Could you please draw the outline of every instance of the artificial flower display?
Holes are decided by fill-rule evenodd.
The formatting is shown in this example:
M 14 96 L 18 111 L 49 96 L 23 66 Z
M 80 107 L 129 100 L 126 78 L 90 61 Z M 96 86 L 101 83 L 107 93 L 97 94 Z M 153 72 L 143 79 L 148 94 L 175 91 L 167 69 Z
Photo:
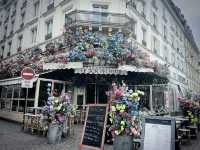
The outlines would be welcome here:
M 44 106 L 43 112 L 48 115 L 48 117 L 51 123 L 58 123 L 62 124 L 66 120 L 66 116 L 69 115 L 74 114 L 76 110 L 76 107 L 71 104 L 72 102 L 71 98 L 70 93 L 66 93 L 59 97 L 55 96 L 52 96 L 48 98 L 46 106 Z
M 163 75 L 166 75 L 168 66 L 164 66 L 159 64 L 155 62 L 151 62 L 148 54 L 140 50 L 133 46 L 129 36 L 127 32 L 116 32 L 109 36 L 108 35 L 98 31 L 94 31 L 90 30 L 86 27 L 77 26 L 75 27 L 66 27 L 62 38 L 51 42 L 46 44 L 47 45 L 40 46 L 46 49 L 42 49 L 37 47 L 20 51 L 20 52 L 15 55 L 11 56 L 8 60 L 0 62 L 1 67 L 0 70 L 0 78 L 3 78 L 19 76 L 22 69 L 27 66 L 34 67 L 36 73 L 40 73 L 43 72 L 41 63 L 57 63 L 57 62 L 65 64 L 69 62 L 83 62 L 84 64 L 106 66 L 116 67 L 119 65 L 132 65 L 138 67 L 142 67 L 153 68 L 157 72 Z
M 145 94 L 142 91 L 129 89 L 127 85 L 123 83 L 121 84 L 123 85 L 118 85 L 115 83 L 113 83 L 112 86 L 112 90 L 111 90 L 106 93 L 110 98 L 111 103 L 110 114 L 109 112 L 110 117 L 110 121 L 112 125 L 111 124 L 110 130 L 113 134 L 114 135 L 124 135 L 139 136 L 140 134 L 141 124 L 139 114 L 139 105 L 140 97 Z

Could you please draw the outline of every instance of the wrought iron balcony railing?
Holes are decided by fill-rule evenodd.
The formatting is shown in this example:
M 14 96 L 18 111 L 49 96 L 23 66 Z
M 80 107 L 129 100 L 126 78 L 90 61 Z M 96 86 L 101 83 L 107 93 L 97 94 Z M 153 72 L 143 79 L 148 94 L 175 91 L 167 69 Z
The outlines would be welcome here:
M 123 26 L 130 22 L 131 19 L 127 16 L 124 14 L 120 14 L 104 12 L 85 11 L 79 11 L 77 10 L 70 13 L 66 16 L 66 19 L 65 24 L 68 25 L 75 25 L 73 24 L 80 25 L 95 25 L 112 26 L 116 26 L 118 27 Z

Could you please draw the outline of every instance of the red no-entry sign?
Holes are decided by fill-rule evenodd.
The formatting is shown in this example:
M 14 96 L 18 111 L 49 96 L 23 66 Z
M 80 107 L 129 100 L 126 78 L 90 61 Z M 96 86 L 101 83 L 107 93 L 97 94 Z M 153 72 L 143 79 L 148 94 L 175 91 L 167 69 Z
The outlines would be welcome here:
M 35 73 L 33 69 L 29 67 L 25 67 L 21 72 L 21 77 L 25 80 L 31 80 L 35 77 Z

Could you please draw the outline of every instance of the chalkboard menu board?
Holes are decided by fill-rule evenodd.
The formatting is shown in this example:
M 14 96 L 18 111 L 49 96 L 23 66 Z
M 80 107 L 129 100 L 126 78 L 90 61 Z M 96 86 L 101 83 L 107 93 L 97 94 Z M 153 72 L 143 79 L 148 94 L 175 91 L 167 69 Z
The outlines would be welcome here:
M 103 147 L 105 135 L 105 128 L 107 117 L 108 109 L 108 105 L 89 105 L 88 110 L 87 108 L 87 113 L 85 121 L 84 128 L 81 141 L 80 149 L 83 150 L 103 150 Z
M 146 117 L 143 125 L 142 142 L 142 150 L 175 150 L 175 120 L 171 118 L 159 117 Z

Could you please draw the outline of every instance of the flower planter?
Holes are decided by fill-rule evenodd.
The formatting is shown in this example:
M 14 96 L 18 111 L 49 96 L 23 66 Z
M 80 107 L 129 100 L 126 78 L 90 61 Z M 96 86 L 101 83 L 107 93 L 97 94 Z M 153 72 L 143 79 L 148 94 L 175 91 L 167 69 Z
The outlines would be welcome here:
M 56 144 L 61 142 L 61 138 L 63 129 L 63 125 L 57 124 L 59 123 L 53 123 L 55 124 L 50 124 L 48 130 L 47 137 L 49 145 L 50 144 Z
M 124 135 L 120 135 L 122 136 L 116 136 L 116 137 L 113 144 L 113 150 L 133 150 L 133 140 L 132 136 Z

